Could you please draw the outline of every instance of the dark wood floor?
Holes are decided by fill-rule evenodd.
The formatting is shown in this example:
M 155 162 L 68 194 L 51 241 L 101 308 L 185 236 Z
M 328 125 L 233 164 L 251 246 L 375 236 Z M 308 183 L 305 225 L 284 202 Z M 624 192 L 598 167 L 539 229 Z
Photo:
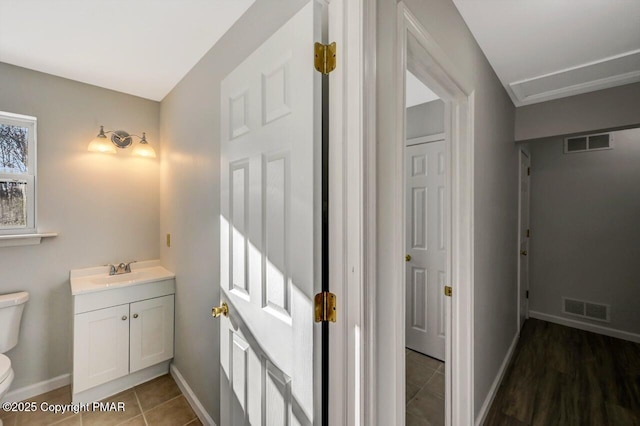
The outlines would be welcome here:
M 553 425 L 572 426 L 635 426 L 640 425 L 640 344 L 629 342 L 529 318 L 524 325 L 520 339 L 484 425 L 489 426 Z

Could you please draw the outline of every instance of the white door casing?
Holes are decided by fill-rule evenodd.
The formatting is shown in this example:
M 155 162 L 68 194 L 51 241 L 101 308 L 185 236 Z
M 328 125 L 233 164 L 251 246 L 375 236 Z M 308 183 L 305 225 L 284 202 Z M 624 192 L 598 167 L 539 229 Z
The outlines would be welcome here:
M 229 304 L 229 318 L 221 317 L 221 424 L 226 425 L 307 425 L 319 423 L 319 376 L 320 357 L 319 328 L 314 325 L 313 297 L 320 284 L 321 89 L 321 77 L 313 67 L 313 44 L 321 39 L 321 5 L 312 0 L 230 73 L 221 84 L 221 299 Z
M 528 153 L 520 149 L 519 186 L 519 242 L 518 265 L 519 299 L 519 320 L 518 331 L 528 317 L 528 299 L 527 295 L 529 288 L 529 261 L 530 217 L 530 158 Z
M 405 161 L 406 188 L 405 193 L 406 235 L 405 239 L 407 256 L 406 265 L 406 347 L 444 361 L 445 357 L 445 298 L 443 290 L 446 280 L 446 244 L 445 219 L 447 215 L 445 185 L 445 167 L 446 161 L 445 140 L 406 146 Z
M 391 178 L 395 199 L 392 208 L 404 208 L 405 174 L 404 170 L 405 128 L 405 77 L 407 68 L 430 87 L 446 104 L 445 128 L 449 167 L 445 170 L 449 199 L 447 203 L 450 208 L 448 231 L 447 279 L 453 288 L 453 296 L 445 299 L 446 330 L 445 369 L 445 425 L 468 425 L 474 423 L 473 368 L 473 317 L 473 202 L 474 198 L 473 159 L 473 135 L 474 99 L 473 84 L 450 59 L 404 3 L 400 1 L 397 7 L 397 66 L 395 74 L 395 113 L 396 133 L 392 173 L 386 172 L 386 168 L 378 167 L 378 181 Z M 383 410 L 394 412 L 394 424 L 405 425 L 405 337 L 406 332 L 405 315 L 395 315 L 405 309 L 405 279 L 406 265 L 403 258 L 406 249 L 404 215 L 403 211 L 402 220 L 394 220 L 392 232 L 391 263 L 383 256 L 378 256 L 378 275 L 384 266 L 391 268 L 396 278 L 387 284 L 394 287 L 391 294 L 379 285 L 377 290 L 399 303 L 390 304 L 389 310 L 394 319 L 393 334 L 384 337 L 395 340 L 394 347 L 393 393 L 384 389 L 390 382 L 378 382 L 378 414 Z M 375 350 L 388 355 L 384 347 L 387 343 L 386 339 L 380 339 Z M 379 184 L 377 195 L 388 189 Z M 380 398 L 391 393 L 392 398 Z

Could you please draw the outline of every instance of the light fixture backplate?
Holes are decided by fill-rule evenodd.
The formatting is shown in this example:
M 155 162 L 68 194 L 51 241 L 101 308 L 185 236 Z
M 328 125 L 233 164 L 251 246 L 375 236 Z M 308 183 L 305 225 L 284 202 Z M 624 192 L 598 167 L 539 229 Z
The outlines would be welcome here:
M 115 146 L 121 149 L 125 149 L 132 145 L 133 141 L 132 137 L 125 131 L 121 130 L 112 131 L 111 140 Z

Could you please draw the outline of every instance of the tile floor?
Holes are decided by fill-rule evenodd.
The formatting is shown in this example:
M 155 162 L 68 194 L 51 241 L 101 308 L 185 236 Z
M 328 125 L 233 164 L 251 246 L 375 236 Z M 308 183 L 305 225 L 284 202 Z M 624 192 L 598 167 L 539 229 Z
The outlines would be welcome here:
M 121 412 L 90 412 L 57 414 L 39 411 L 31 413 L 8 413 L 0 410 L 0 417 L 6 426 L 112 426 L 120 425 L 125 426 L 196 426 L 201 424 L 197 417 L 173 379 L 170 375 L 165 375 L 127 390 L 105 400 L 111 402 L 125 402 L 125 410 Z M 29 399 L 38 403 L 45 402 L 52 404 L 66 404 L 70 402 L 71 396 L 70 385 Z
M 445 409 L 444 396 L 445 385 L 444 376 L 444 363 L 440 361 L 406 348 L 406 426 L 435 426 L 444 425 L 444 413 Z

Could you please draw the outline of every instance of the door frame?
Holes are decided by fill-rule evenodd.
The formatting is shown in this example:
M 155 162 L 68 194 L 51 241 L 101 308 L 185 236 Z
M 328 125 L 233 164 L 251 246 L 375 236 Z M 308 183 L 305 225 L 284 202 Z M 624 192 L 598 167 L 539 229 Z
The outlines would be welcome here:
M 405 101 L 405 78 L 408 60 L 415 64 L 418 78 L 429 82 L 430 87 L 446 102 L 448 111 L 445 129 L 450 167 L 446 171 L 450 197 L 449 250 L 447 257 L 449 285 L 453 286 L 453 297 L 447 299 L 446 307 L 445 404 L 445 425 L 474 424 L 473 389 L 473 316 L 473 250 L 474 174 L 473 165 L 474 91 L 469 88 L 473 86 L 461 76 L 461 72 L 450 60 L 447 55 L 404 3 L 400 2 L 397 7 L 396 131 L 395 178 L 393 184 L 397 198 L 396 205 L 401 207 L 400 220 L 395 221 L 394 243 L 389 251 L 395 268 L 396 283 L 405 283 L 404 251 L 405 247 L 404 184 L 404 157 L 406 112 Z M 388 340 L 395 342 L 396 356 L 395 374 L 396 416 L 398 426 L 405 424 L 405 297 L 404 286 L 395 285 L 397 313 L 390 313 L 389 318 L 395 318 L 395 335 Z
M 336 69 L 329 74 L 329 239 L 329 270 L 330 290 L 337 298 L 337 322 L 330 324 L 329 395 L 329 425 L 376 425 L 376 413 L 375 300 L 376 244 L 376 195 L 376 92 L 376 0 L 330 0 L 329 5 L 329 42 L 337 42 Z
M 518 237 L 517 248 L 517 259 L 518 295 L 517 306 L 518 312 L 516 316 L 518 335 L 524 324 L 520 322 L 521 314 L 520 310 L 521 304 L 521 291 L 522 285 L 521 272 L 520 253 L 522 242 L 521 234 L 522 214 L 522 191 L 521 182 L 524 171 L 522 168 L 522 156 L 525 155 L 529 160 L 529 167 L 531 167 L 531 155 L 527 146 L 519 146 L 518 167 L 519 172 L 518 177 L 518 212 L 517 233 Z M 531 209 L 530 201 L 531 187 L 530 188 L 531 180 L 529 176 L 529 230 L 531 223 L 531 217 L 530 215 Z M 527 299 L 526 306 L 525 320 L 529 318 L 529 302 Z M 527 280 L 527 290 L 530 289 L 529 281 Z
M 329 175 L 329 231 L 331 246 L 329 255 L 331 291 L 337 295 L 338 321 L 330 327 L 331 354 L 329 378 L 331 387 L 329 423 L 339 425 L 377 425 L 377 407 L 382 402 L 393 407 L 397 425 L 405 425 L 404 286 L 395 285 L 394 301 L 389 301 L 384 319 L 395 318 L 392 335 L 383 335 L 376 309 L 378 287 L 392 284 L 378 283 L 378 269 L 382 256 L 388 259 L 389 251 L 378 253 L 378 206 L 377 73 L 377 0 L 331 0 L 329 4 L 329 41 L 338 43 L 337 69 L 329 75 L 330 132 Z M 452 238 L 456 244 L 451 248 L 456 261 L 452 263 L 454 295 L 449 302 L 449 312 L 456 321 L 449 321 L 447 333 L 455 350 L 447 353 L 447 391 L 446 424 L 474 424 L 473 387 L 473 156 L 474 92 L 470 84 L 405 5 L 401 2 L 397 5 L 398 37 L 396 44 L 399 65 L 394 71 L 398 91 L 396 121 L 404 124 L 404 102 L 406 35 L 409 30 L 433 60 L 432 74 L 446 89 L 451 99 L 452 163 Z M 404 283 L 404 231 L 402 222 L 398 221 L 391 253 L 397 261 L 392 265 L 397 282 Z M 394 187 L 402 189 L 404 181 L 404 126 L 397 125 Z M 382 361 L 377 352 L 393 341 L 396 347 L 395 365 L 378 365 Z M 392 382 L 377 379 L 382 370 L 392 368 Z M 386 397 L 390 386 L 395 397 L 390 402 Z M 403 193 L 397 191 L 399 205 L 404 205 Z

